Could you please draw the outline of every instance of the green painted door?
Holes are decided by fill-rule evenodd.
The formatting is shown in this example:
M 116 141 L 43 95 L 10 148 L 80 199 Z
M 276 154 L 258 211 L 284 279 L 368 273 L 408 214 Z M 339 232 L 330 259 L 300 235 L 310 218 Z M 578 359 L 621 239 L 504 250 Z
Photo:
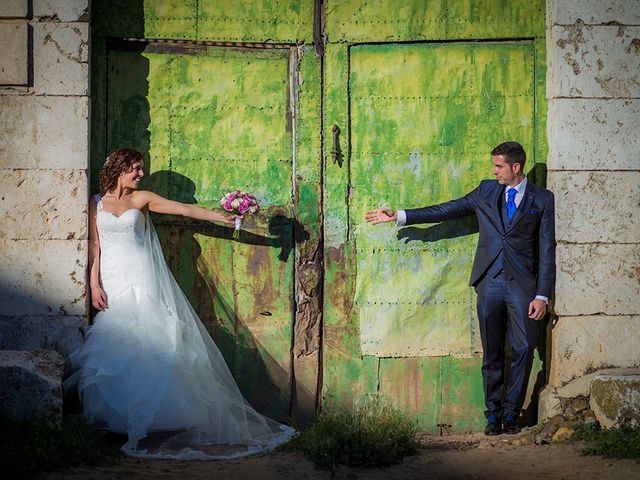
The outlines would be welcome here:
M 489 149 L 506 138 L 521 141 L 529 155 L 529 168 L 545 166 L 545 0 L 378 0 L 225 1 L 221 0 L 97 0 L 92 3 L 92 171 L 94 175 L 108 150 L 125 145 L 141 149 L 149 161 L 147 186 L 169 197 L 214 207 L 225 192 L 238 187 L 253 191 L 268 209 L 248 223 L 241 241 L 231 241 L 228 229 L 177 219 L 156 219 L 171 269 L 216 341 L 250 402 L 276 418 L 307 416 L 316 410 L 319 388 L 324 402 L 349 408 L 368 394 L 383 393 L 427 430 L 477 430 L 483 425 L 479 343 L 472 290 L 466 286 L 476 238 L 473 221 L 405 229 L 400 240 L 393 226 L 365 227 L 364 210 L 379 206 L 416 207 L 462 195 L 490 174 Z M 113 40 L 113 38 L 164 39 L 150 43 Z M 341 127 L 337 139 L 332 134 L 332 126 Z
M 533 49 L 531 44 L 447 44 L 354 46 L 350 56 L 351 167 L 350 240 L 357 244 L 357 276 L 355 301 L 360 322 L 361 343 L 364 354 L 382 357 L 451 355 L 468 356 L 480 349 L 473 292 L 467 285 L 477 238 L 474 221 L 450 222 L 437 227 L 403 229 L 398 243 L 396 228 L 390 226 L 369 227 L 361 222 L 364 214 L 370 207 L 413 208 L 458 198 L 475 188 L 480 180 L 491 176 L 490 149 L 506 139 L 514 139 L 525 145 L 533 144 Z
M 253 193 L 265 210 L 246 220 L 239 241 L 232 240 L 229 228 L 178 218 L 154 217 L 166 256 L 178 281 L 222 352 L 248 401 L 262 412 L 279 419 L 288 418 L 291 409 L 292 369 L 291 349 L 294 314 L 294 176 L 290 63 L 292 50 L 288 48 L 266 50 L 199 46 L 180 47 L 152 44 L 140 49 L 114 44 L 107 51 L 106 151 L 125 145 L 140 149 L 148 162 L 145 187 L 170 198 L 207 207 L 219 207 L 219 199 L 228 192 L 239 188 Z
M 345 217 L 347 243 L 341 253 L 351 262 L 353 303 L 350 307 L 353 327 L 359 332 L 357 338 L 326 336 L 325 389 L 354 400 L 368 393 L 379 392 L 393 400 L 397 407 L 416 418 L 422 427 L 432 432 L 473 430 L 482 427 L 484 405 L 480 370 L 481 348 L 475 309 L 475 293 L 467 284 L 477 241 L 477 222 L 473 218 L 431 226 L 423 225 L 399 230 L 390 224 L 370 226 L 363 222 L 364 213 L 373 207 L 414 208 L 462 197 L 485 178 L 491 178 L 490 150 L 503 140 L 516 140 L 527 146 L 535 145 L 534 50 L 533 42 L 379 44 L 350 46 L 348 57 L 348 111 L 350 155 L 347 165 L 348 201 Z M 329 313 L 329 332 L 335 332 Z

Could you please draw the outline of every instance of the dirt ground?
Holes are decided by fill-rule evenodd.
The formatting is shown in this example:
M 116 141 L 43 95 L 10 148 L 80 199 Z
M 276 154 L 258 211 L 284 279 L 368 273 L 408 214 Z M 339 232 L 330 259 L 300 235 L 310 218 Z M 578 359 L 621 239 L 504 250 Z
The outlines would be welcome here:
M 640 459 L 619 460 L 580 455 L 581 443 L 534 445 L 523 436 L 516 437 L 510 436 L 486 437 L 480 434 L 474 435 L 439 437 L 425 436 L 421 438 L 425 448 L 418 454 L 393 467 L 369 469 L 338 467 L 334 478 L 339 480 L 436 479 L 545 479 L 599 479 L 640 479 Z M 237 460 L 204 462 L 198 461 L 185 462 L 145 460 L 126 458 L 111 466 L 96 468 L 80 468 L 48 474 L 40 477 L 47 480 L 78 479 L 177 479 L 181 480 L 200 479 L 256 480 L 261 479 L 311 480 L 332 478 L 330 472 L 318 470 L 301 454 L 285 452 L 276 452 Z

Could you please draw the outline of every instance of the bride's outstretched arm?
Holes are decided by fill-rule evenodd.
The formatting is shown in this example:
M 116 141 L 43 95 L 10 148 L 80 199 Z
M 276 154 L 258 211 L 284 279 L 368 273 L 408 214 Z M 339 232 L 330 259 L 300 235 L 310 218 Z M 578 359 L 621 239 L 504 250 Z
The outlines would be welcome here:
M 155 193 L 146 191 L 140 191 L 136 193 L 142 197 L 146 205 L 148 205 L 150 211 L 157 213 L 166 214 L 179 215 L 195 219 L 219 222 L 227 224 L 234 224 L 235 218 L 239 216 L 229 214 L 225 214 L 203 208 L 195 205 L 183 203 L 167 199 Z
M 89 203 L 89 258 L 90 280 L 90 285 L 92 304 L 97 310 L 104 310 L 108 308 L 107 297 L 100 284 L 100 243 L 96 223 L 96 211 L 97 209 L 95 199 L 92 198 Z

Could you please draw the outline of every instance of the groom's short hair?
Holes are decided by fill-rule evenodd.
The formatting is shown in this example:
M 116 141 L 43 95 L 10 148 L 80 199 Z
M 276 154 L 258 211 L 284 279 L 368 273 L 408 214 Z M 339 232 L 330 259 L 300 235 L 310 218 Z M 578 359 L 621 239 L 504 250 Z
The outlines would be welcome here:
M 524 169 L 526 158 L 526 154 L 522 146 L 518 142 L 508 141 L 509 142 L 504 142 L 498 145 L 491 151 L 491 155 L 494 156 L 500 155 L 504 156 L 507 163 L 512 167 L 516 163 L 520 163 L 522 172 Z

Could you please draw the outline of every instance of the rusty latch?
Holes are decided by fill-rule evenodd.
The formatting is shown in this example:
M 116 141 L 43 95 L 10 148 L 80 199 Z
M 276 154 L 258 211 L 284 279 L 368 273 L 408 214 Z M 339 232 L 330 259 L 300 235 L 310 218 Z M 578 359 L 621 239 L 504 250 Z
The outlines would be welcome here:
M 341 149 L 339 141 L 340 129 L 335 123 L 332 128 L 333 135 L 333 139 L 331 153 L 334 163 L 338 163 L 339 166 L 342 166 L 343 155 Z

